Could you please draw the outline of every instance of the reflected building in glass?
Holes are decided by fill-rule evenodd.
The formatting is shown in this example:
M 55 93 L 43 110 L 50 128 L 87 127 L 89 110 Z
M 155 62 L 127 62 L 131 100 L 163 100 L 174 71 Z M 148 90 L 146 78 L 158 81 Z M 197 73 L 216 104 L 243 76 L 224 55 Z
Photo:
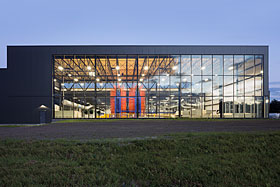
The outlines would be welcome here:
M 51 73 L 31 72 L 31 77 L 38 79 L 40 86 L 44 84 L 50 89 L 44 101 L 35 101 L 50 107 L 50 113 L 46 115 L 51 119 L 78 118 L 201 118 L 267 118 L 269 98 L 268 85 L 268 46 L 34 46 L 32 47 L 10 47 L 10 53 L 24 56 L 25 63 L 38 64 L 50 63 L 44 68 Z M 12 59 L 16 57 L 7 57 Z

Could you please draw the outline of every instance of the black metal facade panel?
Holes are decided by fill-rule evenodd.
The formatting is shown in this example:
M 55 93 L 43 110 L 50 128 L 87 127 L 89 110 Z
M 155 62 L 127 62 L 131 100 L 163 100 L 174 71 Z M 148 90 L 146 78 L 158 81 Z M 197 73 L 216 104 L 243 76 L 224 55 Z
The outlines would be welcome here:
M 177 54 L 248 54 L 260 54 L 264 55 L 264 94 L 268 95 L 268 46 L 186 46 L 152 45 L 140 45 L 142 46 L 132 45 L 114 46 L 110 45 L 106 46 L 100 45 L 102 46 L 8 46 L 7 63 L 8 69 L 1 69 L 0 72 L 1 95 L 0 116 L 0 123 L 39 123 L 39 113 L 38 108 L 41 104 L 46 106 L 50 109 L 47 113 L 47 122 L 51 122 L 52 106 L 52 59 L 53 55 L 58 54 L 64 55 L 69 54 L 73 55 L 78 54 L 123 55 L 144 55 Z
M 5 99 L 1 98 L 2 101 L 0 109 L 1 113 L 0 123 L 39 123 L 39 106 L 44 105 L 48 107 L 50 111 L 52 107 L 52 55 L 50 51 L 42 48 L 17 47 L 13 48 L 8 47 L 7 62 L 8 67 L 6 75 L 2 77 L 2 72 L 0 76 L 5 83 L 3 89 L 7 96 Z M 51 111 L 47 113 L 48 122 L 51 122 Z
M 123 45 L 125 46 L 10 46 L 7 48 L 25 48 L 34 49 L 38 51 L 48 51 L 54 54 L 99 54 L 116 55 L 120 54 L 129 55 L 135 55 L 158 54 L 266 54 L 268 46 L 144 46 L 146 45 L 140 46 L 135 46 L 133 45 L 129 46 Z

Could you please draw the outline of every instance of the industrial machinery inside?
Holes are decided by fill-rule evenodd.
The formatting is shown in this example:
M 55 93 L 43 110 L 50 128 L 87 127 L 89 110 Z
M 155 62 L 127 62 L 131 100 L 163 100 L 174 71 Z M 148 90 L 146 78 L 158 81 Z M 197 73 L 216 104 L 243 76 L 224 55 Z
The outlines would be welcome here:
M 252 55 L 247 55 L 53 55 L 53 117 L 57 119 L 64 118 L 169 118 L 175 118 L 179 117 L 190 118 L 264 118 L 264 109 L 267 98 L 263 97 L 263 55 Z

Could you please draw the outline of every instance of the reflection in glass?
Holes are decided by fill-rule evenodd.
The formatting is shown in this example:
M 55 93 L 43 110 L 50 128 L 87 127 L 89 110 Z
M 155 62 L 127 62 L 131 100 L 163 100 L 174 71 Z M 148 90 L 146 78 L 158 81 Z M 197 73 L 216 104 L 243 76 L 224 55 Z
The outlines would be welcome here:
M 201 76 L 193 76 L 192 79 L 192 94 L 195 96 L 201 95 L 202 91 L 201 93 Z
M 177 97 L 180 95 L 180 76 L 171 76 L 170 79 L 170 95 L 173 95 Z
M 184 75 L 191 75 L 191 55 L 182 55 L 181 58 L 181 74 Z
M 192 102 L 191 97 L 181 97 L 181 113 L 182 117 L 189 118 L 191 118 L 191 114 Z
M 224 96 L 233 96 L 233 76 L 224 76 Z
M 192 118 L 201 118 L 202 116 L 202 108 L 203 104 L 202 97 L 194 97 L 193 95 L 192 100 Z
M 226 118 L 233 118 L 233 97 L 224 97 L 224 106 L 223 111 L 224 109 L 223 113 L 223 117 Z
M 191 81 L 191 76 L 182 76 L 181 79 L 181 91 L 182 97 L 190 97 L 191 95 L 191 86 L 192 88 Z
M 254 55 L 245 55 L 245 75 L 254 75 Z
M 234 70 L 233 61 L 233 55 L 224 55 L 224 75 L 233 75 L 233 68 Z
M 212 101 L 213 103 L 212 97 L 202 97 L 203 100 L 202 105 L 202 117 L 205 118 L 212 118 L 212 105 L 213 107 Z
M 215 76 L 217 75 L 213 76 L 213 96 L 223 96 L 223 76 Z
M 212 96 L 212 76 L 203 76 L 202 79 L 202 87 L 203 85 L 202 90 L 204 96 Z
M 192 75 L 201 75 L 201 56 L 199 55 L 192 55 Z
M 202 58 L 202 68 L 201 66 L 202 71 L 202 75 L 212 75 L 212 56 L 210 55 L 203 55 Z
M 245 118 L 255 118 L 255 112 L 254 105 L 255 107 L 254 101 L 254 97 L 245 97 Z
M 245 66 L 244 59 L 244 55 L 234 55 L 234 73 L 236 76 L 240 75 L 244 75 Z
M 268 104 L 268 99 L 263 97 L 263 55 L 166 55 L 162 54 L 159 55 L 54 55 L 54 62 L 53 93 L 53 114 L 54 118 L 83 118 L 87 119 L 96 118 L 173 118 L 179 117 L 196 118 L 261 118 L 267 116 Z
M 213 55 L 213 75 L 215 76 L 219 75 L 223 75 L 223 56 L 221 55 Z
M 255 108 L 256 118 L 261 118 L 265 117 L 263 116 L 264 112 L 263 114 L 264 109 L 263 111 L 264 102 L 263 97 L 255 97 Z
M 234 118 L 244 118 L 244 97 L 234 97 Z
M 262 92 L 263 94 L 262 83 L 262 76 L 256 76 L 255 79 L 255 96 L 262 96 L 263 95 Z
M 243 86 L 245 86 L 244 81 L 244 76 L 234 76 L 234 96 L 244 96 L 244 91 L 245 87 Z
M 254 96 L 254 77 L 252 76 L 250 77 L 245 77 L 245 89 L 246 87 L 245 92 L 245 96 Z
M 263 73 L 263 56 L 261 55 L 255 55 L 255 75 L 262 75 Z
M 170 55 L 169 62 L 166 66 L 168 69 L 169 76 L 170 75 L 179 75 L 181 70 L 180 69 L 180 56 L 178 55 L 172 55 L 171 57 Z
M 213 97 L 213 113 L 212 111 L 213 118 L 223 118 L 223 110 L 224 112 L 223 106 L 224 108 L 223 103 L 223 97 Z

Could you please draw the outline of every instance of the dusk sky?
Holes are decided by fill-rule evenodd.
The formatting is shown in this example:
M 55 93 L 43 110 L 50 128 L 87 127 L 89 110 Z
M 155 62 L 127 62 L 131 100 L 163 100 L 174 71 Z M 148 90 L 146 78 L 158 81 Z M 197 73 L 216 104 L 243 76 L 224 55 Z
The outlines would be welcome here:
M 269 45 L 269 50 L 270 54 L 269 58 L 270 82 L 280 82 L 279 72 L 280 68 L 280 0 L 274 0 L 188 0 L 157 1 L 149 0 L 134 1 L 130 0 L 106 1 L 82 0 L 78 1 L 66 0 L 0 0 L 0 67 L 6 67 L 6 45 L 25 45 L 72 44 L 157 44 L 194 45 Z

